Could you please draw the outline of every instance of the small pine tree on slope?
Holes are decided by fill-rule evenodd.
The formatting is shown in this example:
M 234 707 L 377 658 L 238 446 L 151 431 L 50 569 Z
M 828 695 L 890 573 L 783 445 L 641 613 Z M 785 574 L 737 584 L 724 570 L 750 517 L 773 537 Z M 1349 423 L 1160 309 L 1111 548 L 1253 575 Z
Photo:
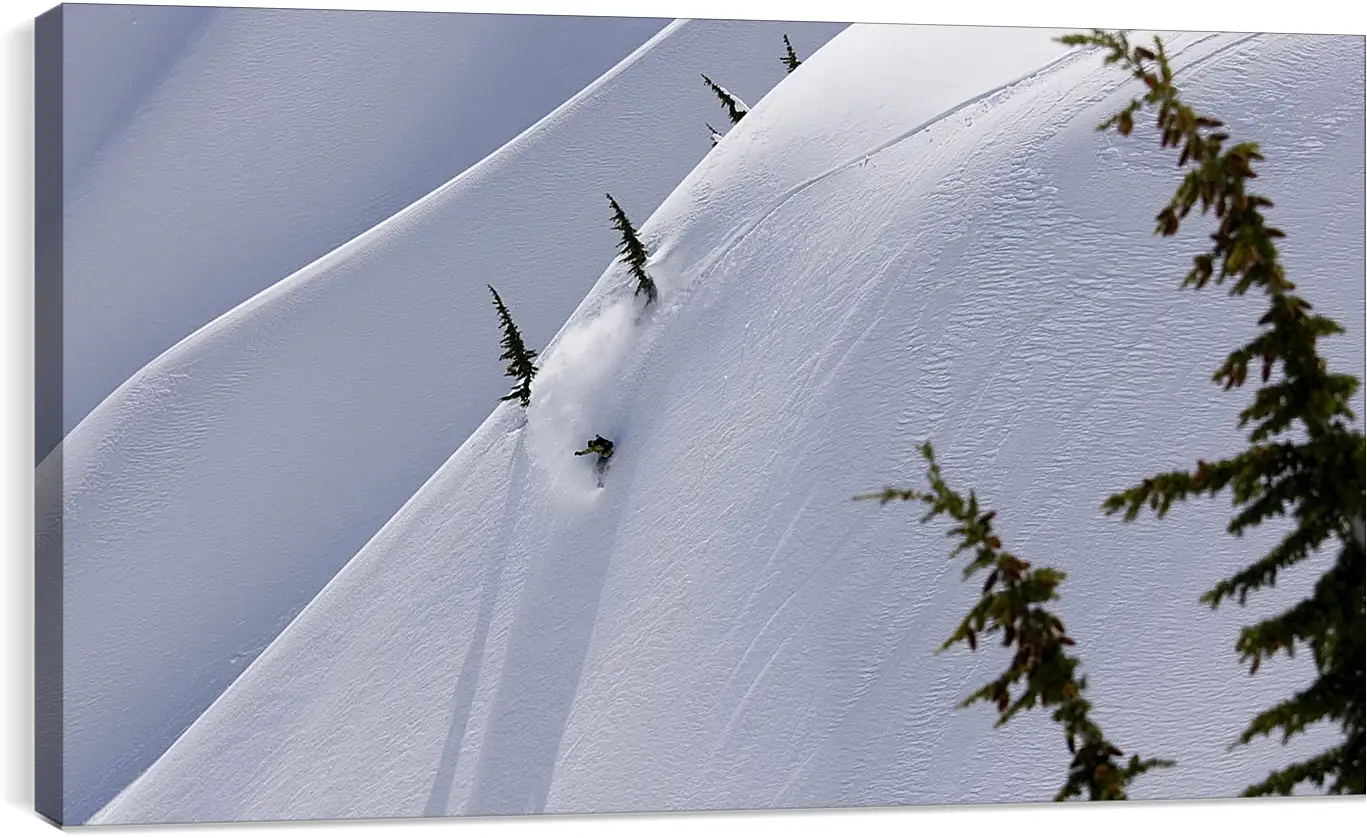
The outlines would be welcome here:
M 529 404 L 532 381 L 538 371 L 538 367 L 532 362 L 538 352 L 527 348 L 507 308 L 497 291 L 490 284 L 489 289 L 492 295 L 504 333 L 501 343 L 504 351 L 500 358 L 509 362 L 505 372 L 507 376 L 514 379 L 516 383 L 511 392 L 500 398 L 500 401 L 518 400 L 525 409 Z
M 657 294 L 656 285 L 645 269 L 648 254 L 636 231 L 620 206 L 611 195 L 607 194 L 613 213 L 613 225 L 623 237 L 618 251 L 624 259 L 637 283 L 634 296 L 645 293 L 647 300 L 647 306 L 655 301 Z
M 724 138 L 724 135 L 717 131 L 718 130 L 709 124 L 711 123 L 705 123 L 710 133 L 712 146 L 716 147 L 720 141 Z
M 792 72 L 803 63 L 797 56 L 787 35 L 783 34 L 783 40 L 785 47 L 785 53 L 780 59 L 787 69 L 788 74 Z
M 733 125 L 737 124 L 749 111 L 748 106 L 740 99 L 721 86 L 712 81 L 706 74 L 701 74 L 706 86 L 712 90 L 726 110 Z

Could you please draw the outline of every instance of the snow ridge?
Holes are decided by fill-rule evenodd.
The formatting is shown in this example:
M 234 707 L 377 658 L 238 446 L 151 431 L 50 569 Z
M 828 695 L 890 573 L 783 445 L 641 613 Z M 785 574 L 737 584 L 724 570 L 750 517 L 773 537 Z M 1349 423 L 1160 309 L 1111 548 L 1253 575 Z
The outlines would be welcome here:
M 38 560 L 62 566 L 66 625 L 65 781 L 68 822 L 83 821 L 155 760 L 476 429 L 505 390 L 497 358 L 498 332 L 485 285 L 494 284 L 515 312 L 528 344 L 538 347 L 563 324 L 613 253 L 613 235 L 601 194 L 606 186 L 644 215 L 656 206 L 709 149 L 693 129 L 716 105 L 702 94 L 681 99 L 700 65 L 722 67 L 740 85 L 761 92 L 782 78 L 782 68 L 767 58 L 783 23 L 690 21 L 672 25 L 614 70 L 494 154 L 418 203 L 220 316 L 156 358 L 99 405 L 38 468 Z M 841 24 L 790 25 L 817 44 L 841 29 Z M 333 218 L 331 207 L 313 207 L 310 218 Z
M 1152 210 L 1171 194 L 1175 171 L 1148 137 L 1101 137 L 1094 126 L 1126 101 L 1136 86 L 1094 60 L 1070 59 L 1041 31 L 855 26 L 818 50 L 693 169 L 640 228 L 662 296 L 644 313 L 615 261 L 546 346 L 530 409 L 500 405 L 189 729 L 93 821 L 266 819 L 992 802 L 1048 799 L 1062 774 L 1040 769 L 1061 748 L 1050 720 L 1033 713 L 995 731 L 991 714 L 954 708 L 994 665 L 993 652 L 933 654 L 970 600 L 941 529 L 919 525 L 913 513 L 850 502 L 852 494 L 921 474 L 915 444 L 933 438 L 948 476 L 1003 511 L 1003 538 L 1069 573 L 1061 614 L 1080 643 L 1107 734 L 1179 765 L 1142 778 L 1137 797 L 1228 795 L 1317 741 L 1226 750 L 1251 713 L 1304 681 L 1307 662 L 1292 660 L 1249 679 L 1227 647 L 1193 638 L 1232 637 L 1247 615 L 1197 605 L 1211 578 L 1279 533 L 1224 537 L 1225 504 L 1193 505 L 1179 520 L 1121 525 L 1095 508 L 1126 477 L 1237 445 L 1237 400 L 1209 385 L 1208 370 L 1247 329 L 1236 300 L 1174 290 L 1202 224 L 1175 240 L 1151 237 Z M 1257 138 L 1271 161 L 1262 180 L 1290 237 L 1282 252 L 1322 312 L 1350 325 L 1364 314 L 1361 39 L 1181 34 L 1167 39 L 1187 67 L 1183 87 L 1195 101 L 1216 102 L 1235 134 Z M 619 443 L 605 488 L 598 491 L 574 449 L 599 432 Z M 1363 376 L 1359 341 L 1325 346 L 1335 367 Z M 1295 98 L 1246 80 L 1268 76 L 1303 93 Z M 1169 429 L 1175 412 L 1193 418 L 1180 436 Z
M 68 165 L 59 227 L 47 216 L 41 236 L 63 252 L 63 412 L 40 426 L 67 433 L 130 376 L 197 328 L 438 187 L 593 81 L 666 24 L 660 20 L 270 9 L 184 10 L 74 4 L 64 11 L 68 84 L 76 118 L 63 153 Z M 182 42 L 176 51 L 162 48 L 157 31 Z M 469 79 L 501 77 L 502 93 Z M 41 440 L 40 456 L 58 442 L 55 438 Z

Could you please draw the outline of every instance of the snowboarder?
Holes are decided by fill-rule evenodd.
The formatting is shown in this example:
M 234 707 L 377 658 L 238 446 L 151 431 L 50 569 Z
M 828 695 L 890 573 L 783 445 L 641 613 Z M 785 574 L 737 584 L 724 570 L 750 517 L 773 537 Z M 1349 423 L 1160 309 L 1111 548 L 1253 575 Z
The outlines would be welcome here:
M 603 486 L 603 476 L 609 460 L 613 456 L 614 446 L 612 441 L 598 435 L 587 443 L 586 448 L 575 452 L 576 457 L 595 453 L 598 454 L 597 467 L 599 487 Z

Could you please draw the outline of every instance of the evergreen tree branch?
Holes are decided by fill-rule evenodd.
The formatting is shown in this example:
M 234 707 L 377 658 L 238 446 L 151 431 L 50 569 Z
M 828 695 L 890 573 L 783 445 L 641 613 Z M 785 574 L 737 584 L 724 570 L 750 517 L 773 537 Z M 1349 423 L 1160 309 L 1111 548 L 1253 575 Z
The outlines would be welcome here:
M 630 273 L 637 283 L 634 295 L 646 294 L 647 306 L 655 301 L 657 294 L 656 285 L 646 270 L 648 254 L 635 229 L 620 206 L 610 194 L 606 195 L 613 211 L 613 225 L 623 237 L 618 252 L 627 265 Z
M 734 126 L 748 113 L 748 106 L 736 96 L 709 78 L 706 74 L 701 74 L 705 84 L 716 96 L 722 105 L 727 111 L 728 116 Z
M 918 501 L 926 507 L 923 523 L 943 515 L 955 522 L 947 533 L 959 540 L 950 557 L 966 553 L 972 557 L 964 569 L 964 579 L 988 570 L 981 597 L 939 649 L 943 651 L 961 642 L 976 651 L 979 637 L 1001 635 L 1001 644 L 1016 651 L 1005 671 L 962 701 L 960 708 L 980 702 L 992 703 L 998 711 L 998 728 L 1022 711 L 1036 707 L 1055 708 L 1052 718 L 1062 726 L 1069 752 L 1073 755 L 1065 782 L 1055 799 L 1061 801 L 1086 796 L 1092 800 L 1126 799 L 1130 782 L 1153 768 L 1174 765 L 1168 760 L 1131 758 L 1120 762 L 1125 753 L 1107 739 L 1090 715 L 1091 705 L 1085 696 L 1086 680 L 1077 673 L 1080 661 L 1069 651 L 1075 644 L 1060 618 L 1045 608 L 1045 603 L 1058 599 L 1057 589 L 1066 574 L 1053 568 L 1037 568 L 1004 549 L 991 524 L 997 512 L 983 510 L 974 492 L 966 498 L 947 486 L 929 441 L 920 448 L 927 464 L 928 491 L 891 488 L 875 493 L 857 496 L 855 500 Z
M 784 33 L 783 38 L 785 49 L 785 54 L 780 57 L 780 61 L 787 69 L 787 73 L 791 73 L 803 63 L 797 56 L 788 36 Z
M 1198 462 L 1195 472 L 1177 471 L 1156 475 L 1105 500 L 1102 510 L 1132 520 L 1146 506 L 1161 519 L 1176 501 L 1229 489 L 1237 511 L 1227 530 L 1237 535 L 1270 519 L 1290 517 L 1294 527 L 1269 553 L 1207 591 L 1202 600 L 1214 607 L 1231 596 L 1243 605 L 1251 592 L 1274 585 L 1279 572 L 1313 556 L 1332 538 L 1342 543 L 1337 565 L 1318 580 L 1313 595 L 1279 615 L 1244 629 L 1235 647 L 1254 673 L 1265 658 L 1307 644 L 1315 654 L 1318 677 L 1313 686 L 1255 717 L 1238 742 L 1280 731 L 1283 741 L 1318 721 L 1335 721 L 1346 737 L 1341 745 L 1311 760 L 1293 764 L 1245 791 L 1246 795 L 1289 794 L 1298 783 L 1309 781 L 1334 793 L 1364 793 L 1363 620 L 1364 439 L 1349 403 L 1361 383 L 1353 376 L 1331 373 L 1317 346 L 1320 339 L 1344 332 L 1333 320 L 1316 314 L 1286 275 L 1275 242 L 1286 234 L 1268 225 L 1264 213 L 1274 203 L 1248 189 L 1263 156 L 1254 142 L 1232 144 L 1222 122 L 1197 113 L 1182 101 L 1161 38 L 1155 38 L 1152 47 L 1132 46 L 1125 34 L 1096 31 L 1062 37 L 1062 43 L 1103 48 L 1106 64 L 1116 64 L 1144 85 L 1147 91 L 1097 127 L 1129 136 L 1137 113 L 1152 106 L 1162 148 L 1179 149 L 1178 165 L 1188 170 L 1168 203 L 1157 213 L 1155 233 L 1174 236 L 1194 207 L 1216 219 L 1211 248 L 1194 256 L 1182 286 L 1200 289 L 1212 282 L 1227 285 L 1231 296 L 1260 291 L 1269 304 L 1256 337 L 1230 353 L 1211 378 L 1228 390 L 1244 385 L 1252 369 L 1261 381 L 1250 405 L 1239 414 L 1239 427 L 1248 429 L 1248 449 L 1214 463 Z
M 1297 786 L 1308 782 L 1322 789 L 1328 781 L 1327 794 L 1363 794 L 1362 785 L 1352 786 L 1346 778 L 1361 774 L 1361 761 L 1355 762 L 1349 755 L 1351 751 L 1362 752 L 1363 744 L 1360 737 L 1356 743 L 1350 741 L 1304 761 L 1294 763 L 1272 774 L 1262 782 L 1249 786 L 1241 795 L 1247 797 L 1269 796 L 1273 795 L 1286 796 L 1292 795 Z
M 522 407 L 528 407 L 531 393 L 531 383 L 539 369 L 533 362 L 538 353 L 526 346 L 504 302 L 493 286 L 489 286 L 504 334 L 501 343 L 504 351 L 499 360 L 509 360 L 505 374 L 516 382 L 510 393 L 500 398 L 500 401 L 518 400 Z

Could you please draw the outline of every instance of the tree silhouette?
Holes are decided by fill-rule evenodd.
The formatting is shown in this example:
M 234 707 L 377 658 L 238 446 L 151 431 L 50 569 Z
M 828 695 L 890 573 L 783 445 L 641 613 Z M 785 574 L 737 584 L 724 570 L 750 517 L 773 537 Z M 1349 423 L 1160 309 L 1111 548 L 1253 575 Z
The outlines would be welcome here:
M 500 398 L 500 401 L 518 400 L 524 408 L 528 406 L 531 392 L 531 383 L 539 368 L 532 362 L 538 352 L 526 347 L 509 311 L 497 291 L 490 284 L 489 286 L 504 334 L 501 343 L 504 351 L 499 360 L 507 360 L 506 375 L 515 380 L 515 386 L 510 393 Z
M 793 72 L 802 62 L 797 56 L 788 37 L 785 33 L 783 39 L 785 47 L 785 54 L 780 57 L 780 61 L 786 66 L 788 74 Z
M 623 237 L 618 251 L 627 264 L 631 274 L 638 281 L 634 296 L 644 293 L 647 299 L 647 306 L 655 301 L 657 294 L 656 285 L 645 269 L 648 254 L 635 229 L 620 206 L 609 193 L 607 196 L 613 212 L 613 225 Z
M 1235 744 L 1279 733 L 1283 743 L 1317 722 L 1334 722 L 1344 734 L 1341 742 L 1315 756 L 1289 765 L 1243 791 L 1244 796 L 1285 795 L 1307 782 L 1335 794 L 1364 794 L 1364 512 L 1367 502 L 1363 437 L 1348 402 L 1361 385 L 1354 376 L 1332 373 L 1317 348 L 1317 340 L 1344 332 L 1333 320 L 1317 314 L 1285 274 L 1275 243 L 1284 233 L 1267 225 L 1263 213 L 1273 202 L 1248 190 L 1254 163 L 1264 159 L 1255 142 L 1232 143 L 1221 121 L 1197 113 L 1182 101 L 1160 37 L 1151 46 L 1131 46 L 1125 34 L 1095 30 L 1058 39 L 1065 44 L 1106 49 L 1105 64 L 1119 64 L 1148 90 L 1097 128 L 1131 135 L 1139 111 L 1154 106 L 1161 147 L 1179 149 L 1178 164 L 1188 170 L 1170 201 L 1158 212 L 1156 234 L 1173 237 L 1194 207 L 1218 220 L 1212 247 L 1196 255 L 1181 286 L 1198 289 L 1228 282 L 1232 297 L 1260 290 L 1269 303 L 1256 336 L 1230 353 L 1211 378 L 1227 391 L 1244 385 L 1251 366 L 1262 379 L 1252 403 L 1239 414 L 1239 427 L 1248 429 L 1248 448 L 1224 459 L 1197 462 L 1195 470 L 1160 473 L 1104 500 L 1103 511 L 1132 520 L 1146 507 L 1162 519 L 1177 500 L 1229 491 L 1237 511 L 1226 530 L 1236 536 L 1269 519 L 1290 517 L 1294 527 L 1271 551 L 1213 587 L 1201 599 L 1213 609 L 1231 597 L 1244 605 L 1251 593 L 1274 585 L 1279 573 L 1332 546 L 1338 559 L 1317 581 L 1310 596 L 1277 615 L 1242 629 L 1235 648 L 1254 674 L 1268 658 L 1309 646 L 1318 674 L 1312 685 L 1254 717 Z M 966 701 L 996 701 L 1003 723 L 1022 708 L 1057 705 L 1054 718 L 1066 727 L 1070 747 L 1082 739 L 1059 799 L 1078 795 L 1085 784 L 1091 797 L 1121 796 L 1132 778 L 1165 762 L 1132 760 L 1123 768 L 1109 761 L 1121 755 L 1087 720 L 1082 681 L 1072 676 L 1078 661 L 1061 649 L 1071 645 L 1060 623 L 1039 604 L 1054 598 L 1063 574 L 1031 565 L 1003 552 L 989 525 L 995 513 L 979 514 L 976 496 L 966 501 L 945 487 L 928 442 L 922 451 L 930 465 L 930 492 L 889 488 L 871 498 L 917 500 L 931 507 L 925 521 L 944 513 L 958 522 L 959 551 L 977 551 L 966 573 L 992 567 L 983 596 L 946 645 L 962 641 L 975 648 L 977 633 L 1002 631 L 1004 644 L 1019 648 L 1010 668 Z M 1108 780 L 1096 787 L 1077 771 L 1090 764 Z M 1008 689 L 1023 678 L 1026 690 L 1014 699 Z M 1147 278 L 1147 265 L 1135 265 L 1138 277 Z
M 980 599 L 940 648 L 941 652 L 961 642 L 976 651 L 979 636 L 1002 635 L 1001 645 L 1017 650 L 1003 673 L 965 699 L 959 707 L 990 701 L 999 711 L 998 728 L 1022 711 L 1033 707 L 1054 708 L 1053 719 L 1062 725 L 1068 750 L 1073 755 L 1066 780 L 1054 800 L 1063 801 L 1087 794 L 1090 800 L 1125 800 L 1131 781 L 1154 768 L 1173 765 L 1170 761 L 1131 756 L 1127 762 L 1117 762 L 1125 753 L 1108 739 L 1090 715 L 1092 705 L 1085 696 L 1086 679 L 1076 673 L 1081 661 L 1067 650 L 1076 645 L 1059 617 L 1045 608 L 1047 602 L 1058 599 L 1056 590 L 1066 574 L 1053 568 L 1038 567 L 1006 551 L 991 527 L 996 511 L 983 511 L 974 492 L 967 499 L 951 489 L 943 478 L 929 441 L 920 447 L 927 464 L 928 491 L 889 488 L 880 493 L 857 496 L 857 500 L 876 499 L 885 504 L 893 500 L 919 501 L 928 508 L 923 523 L 943 514 L 957 524 L 948 533 L 961 539 L 951 555 L 971 552 L 973 559 L 964 570 L 965 580 L 981 570 L 989 571 Z
M 1201 600 L 1214 608 L 1231 597 L 1243 605 L 1252 592 L 1275 585 L 1278 574 L 1331 545 L 1339 552 L 1335 564 L 1320 577 L 1311 595 L 1278 615 L 1243 628 L 1235 647 L 1254 674 L 1264 660 L 1308 645 L 1319 675 L 1310 686 L 1256 716 L 1238 739 L 1241 744 L 1279 732 L 1284 742 L 1318 721 L 1333 721 L 1342 730 L 1344 741 L 1318 755 L 1275 772 L 1243 792 L 1247 796 L 1290 793 L 1304 781 L 1335 794 L 1364 794 L 1364 497 L 1364 435 L 1349 424 L 1356 418 L 1348 403 L 1360 385 L 1354 376 L 1332 373 L 1317 348 L 1317 340 L 1344 332 L 1338 323 L 1317 313 L 1286 276 L 1275 242 L 1285 234 L 1267 224 L 1262 212 L 1274 203 L 1247 190 L 1254 163 L 1264 159 L 1255 142 L 1227 145 L 1230 138 L 1221 121 L 1200 115 L 1181 101 L 1161 38 L 1154 38 L 1153 48 L 1131 47 L 1125 34 L 1096 31 L 1060 38 L 1064 44 L 1103 47 L 1107 64 L 1118 64 L 1146 86 L 1147 92 L 1098 127 L 1129 135 L 1137 112 L 1154 105 L 1162 148 L 1180 149 L 1178 164 L 1189 170 L 1174 195 L 1158 214 L 1156 233 L 1171 237 L 1198 202 L 1202 216 L 1212 211 L 1219 222 L 1209 249 L 1196 255 L 1182 286 L 1198 289 L 1228 281 L 1232 297 L 1259 290 L 1269 303 L 1256 337 L 1231 352 L 1211 378 L 1226 390 L 1243 386 L 1253 365 L 1262 379 L 1252 403 L 1239 414 L 1239 427 L 1249 428 L 1247 449 L 1214 462 L 1198 461 L 1195 470 L 1161 473 L 1107 499 L 1103 509 L 1132 521 L 1146 506 L 1161 519 L 1177 500 L 1229 490 L 1238 511 L 1226 529 L 1237 536 L 1269 519 L 1290 517 L 1295 526 L 1269 553 L 1214 586 Z
M 724 88 L 712 81 L 705 73 L 701 75 L 707 87 L 712 90 L 726 110 L 733 125 L 737 124 L 748 112 L 749 108 L 744 102 Z

